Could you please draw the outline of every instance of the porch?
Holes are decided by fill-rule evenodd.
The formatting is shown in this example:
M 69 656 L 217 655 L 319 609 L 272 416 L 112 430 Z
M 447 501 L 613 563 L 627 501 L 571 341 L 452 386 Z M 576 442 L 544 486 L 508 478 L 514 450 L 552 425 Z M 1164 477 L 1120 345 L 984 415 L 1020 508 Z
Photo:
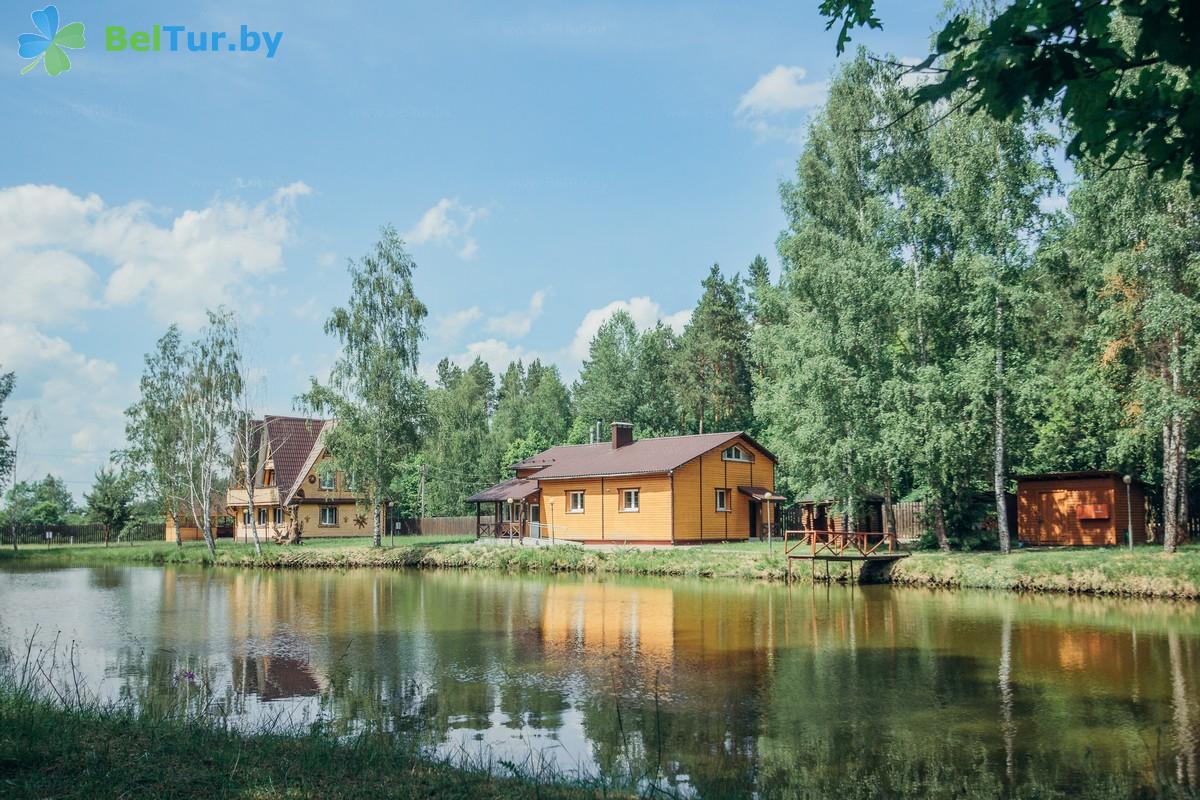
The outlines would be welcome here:
M 475 505 L 475 539 L 486 538 L 521 540 L 529 536 L 538 537 L 540 533 L 540 494 L 537 480 L 514 478 L 467 497 L 467 502 Z M 482 510 L 485 505 L 490 506 L 488 515 Z

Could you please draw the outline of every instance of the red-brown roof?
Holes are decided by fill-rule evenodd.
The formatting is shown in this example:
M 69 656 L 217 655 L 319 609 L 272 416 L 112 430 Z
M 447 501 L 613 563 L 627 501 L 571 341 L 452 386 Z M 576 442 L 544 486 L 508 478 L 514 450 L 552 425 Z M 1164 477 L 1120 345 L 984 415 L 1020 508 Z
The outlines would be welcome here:
M 707 434 L 641 439 L 615 449 L 609 441 L 594 444 L 556 446 L 530 457 L 513 466 L 518 469 L 541 469 L 527 477 L 539 480 L 544 479 L 662 473 L 672 470 L 712 450 L 740 438 L 745 440 L 774 462 L 774 456 L 744 432 L 721 432 Z
M 267 415 L 264 419 L 270 451 L 269 457 L 273 460 L 276 477 L 276 485 L 284 492 L 290 493 L 298 481 L 303 478 L 302 473 L 327 421 L 321 419 Z
M 523 500 L 538 491 L 538 484 L 536 480 L 514 478 L 483 490 L 467 498 L 466 502 L 470 503 L 477 502 L 503 502 L 511 499 L 515 501 Z

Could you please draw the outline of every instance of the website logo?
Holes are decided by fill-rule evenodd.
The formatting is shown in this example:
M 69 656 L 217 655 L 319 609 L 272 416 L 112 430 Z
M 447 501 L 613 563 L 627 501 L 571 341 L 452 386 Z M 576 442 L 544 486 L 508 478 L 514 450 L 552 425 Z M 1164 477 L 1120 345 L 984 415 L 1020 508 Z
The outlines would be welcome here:
M 84 25 L 80 22 L 73 22 L 59 29 L 59 13 L 56 5 L 49 5 L 43 9 L 32 11 L 31 20 L 40 33 L 26 33 L 18 36 L 18 51 L 21 58 L 34 59 L 20 71 L 21 76 L 27 74 L 40 63 L 44 65 L 46 73 L 52 77 L 71 69 L 71 62 L 64 48 L 73 49 L 80 49 L 85 46 Z

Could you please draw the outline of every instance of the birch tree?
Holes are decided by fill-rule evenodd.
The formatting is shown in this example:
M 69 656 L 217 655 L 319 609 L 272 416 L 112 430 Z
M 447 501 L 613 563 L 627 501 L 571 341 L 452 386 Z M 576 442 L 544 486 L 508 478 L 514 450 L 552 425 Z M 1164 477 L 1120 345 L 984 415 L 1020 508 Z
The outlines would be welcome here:
M 244 388 L 237 345 L 237 326 L 231 312 L 222 309 L 208 314 L 209 322 L 200 335 L 187 349 L 184 361 L 186 367 L 180 406 L 182 435 L 181 484 L 188 512 L 203 536 L 210 553 L 215 556 L 215 535 L 212 526 L 214 494 L 222 490 L 230 472 L 237 421 L 236 399 Z
M 336 337 L 342 347 L 325 384 L 314 378 L 301 401 L 315 412 L 333 416 L 337 423 L 325 434 L 325 443 L 336 468 L 351 478 L 373 513 L 373 547 L 382 545 L 383 514 L 390 486 L 403 473 L 403 462 L 416 450 L 424 392 L 416 373 L 426 308 L 415 295 L 412 279 L 416 266 L 395 229 L 389 225 L 381 229 L 381 237 L 369 254 L 349 264 L 352 291 L 347 306 L 335 308 L 325 325 L 325 332 Z

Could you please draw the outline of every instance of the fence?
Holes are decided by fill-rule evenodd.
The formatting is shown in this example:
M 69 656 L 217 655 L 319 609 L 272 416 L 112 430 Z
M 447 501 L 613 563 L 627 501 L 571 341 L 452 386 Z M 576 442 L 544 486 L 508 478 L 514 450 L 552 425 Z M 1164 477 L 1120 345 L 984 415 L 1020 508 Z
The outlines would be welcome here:
M 920 539 L 924 534 L 926 527 L 922 518 L 923 514 L 923 503 L 919 501 L 909 501 L 893 503 L 896 526 L 895 534 L 898 541 L 903 542 L 914 542 Z M 782 510 L 781 523 L 782 527 L 789 530 L 799 530 L 803 528 L 799 505 Z
M 15 528 L 7 527 L 0 531 L 0 542 L 11 547 L 14 537 L 19 545 L 38 545 L 91 544 L 104 543 L 104 528 L 97 524 L 66 524 L 62 525 L 33 525 L 19 526 Z M 109 538 L 110 544 L 123 544 L 138 541 L 164 541 L 164 525 L 160 523 L 144 523 L 126 529 L 122 532 L 113 532 Z
M 413 518 L 398 518 L 393 521 L 396 535 L 433 535 L 474 536 L 476 532 L 475 526 L 476 522 L 474 515 L 461 516 Z

